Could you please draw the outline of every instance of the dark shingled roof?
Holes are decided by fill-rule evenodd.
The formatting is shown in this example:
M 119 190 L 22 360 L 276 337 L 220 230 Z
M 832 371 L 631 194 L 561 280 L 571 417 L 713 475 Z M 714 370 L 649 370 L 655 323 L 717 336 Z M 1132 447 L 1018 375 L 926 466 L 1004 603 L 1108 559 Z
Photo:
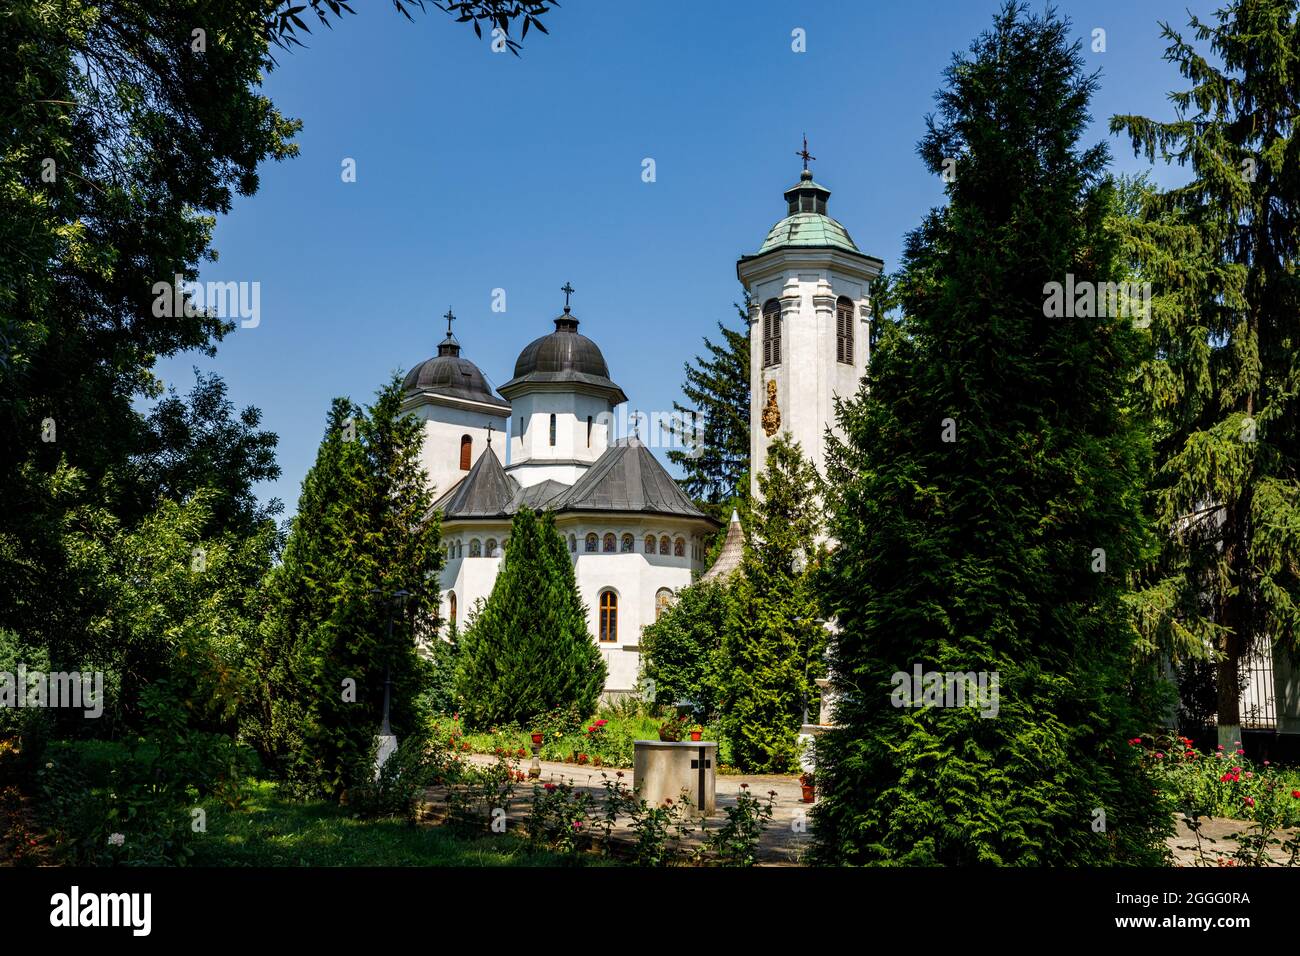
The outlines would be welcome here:
M 713 520 L 699 510 L 681 490 L 649 450 L 634 436 L 609 447 L 570 489 L 549 503 L 553 510 L 637 512 L 647 512 Z
M 403 389 L 406 394 L 425 393 L 449 396 L 496 406 L 508 415 L 511 407 L 494 393 L 480 369 L 472 362 L 460 356 L 460 345 L 450 333 L 439 346 L 437 355 L 418 364 L 409 371 L 403 382 Z
M 596 342 L 577 332 L 578 319 L 567 313 L 554 320 L 556 330 L 531 342 L 519 354 L 514 371 L 514 376 L 500 388 L 501 394 L 510 397 L 512 391 L 519 391 L 521 386 L 554 383 L 585 385 L 607 393 L 616 405 L 628 400 L 619 386 L 610 379 L 606 362 Z
M 491 517 L 502 517 L 510 515 L 509 505 L 520 490 L 518 482 L 506 474 L 493 449 L 489 446 L 475 463 L 466 476 L 434 503 L 433 509 L 440 511 L 448 518 Z

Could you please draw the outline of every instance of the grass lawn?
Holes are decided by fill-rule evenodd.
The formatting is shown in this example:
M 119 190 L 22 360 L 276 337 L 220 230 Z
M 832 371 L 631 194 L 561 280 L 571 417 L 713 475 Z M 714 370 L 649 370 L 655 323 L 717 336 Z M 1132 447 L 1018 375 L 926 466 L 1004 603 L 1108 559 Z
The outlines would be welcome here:
M 408 824 L 398 820 L 357 820 L 340 807 L 320 801 L 299 802 L 281 797 L 274 783 L 260 781 L 250 784 L 252 799 L 242 810 L 234 811 L 214 802 L 207 802 L 207 833 L 195 836 L 193 866 L 464 866 L 473 867 L 566 865 L 566 858 L 530 849 L 524 842 L 508 834 L 471 837 L 440 826 Z

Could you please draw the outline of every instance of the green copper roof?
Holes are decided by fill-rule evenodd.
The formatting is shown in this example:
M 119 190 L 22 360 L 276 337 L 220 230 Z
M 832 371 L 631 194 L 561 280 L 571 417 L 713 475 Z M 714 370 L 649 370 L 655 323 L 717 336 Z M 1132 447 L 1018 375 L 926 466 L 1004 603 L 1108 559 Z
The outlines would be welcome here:
M 757 254 L 761 255 L 775 249 L 787 247 L 833 247 L 856 253 L 860 252 L 844 227 L 838 222 L 827 215 L 819 213 L 801 212 L 789 216 L 779 222 L 772 228 Z

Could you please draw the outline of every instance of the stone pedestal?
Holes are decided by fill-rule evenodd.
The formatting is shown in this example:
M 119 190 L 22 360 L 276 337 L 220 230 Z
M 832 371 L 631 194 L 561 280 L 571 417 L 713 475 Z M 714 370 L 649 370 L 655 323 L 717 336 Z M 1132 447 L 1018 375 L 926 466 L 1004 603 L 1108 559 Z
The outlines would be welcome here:
M 711 815 L 715 809 L 717 742 L 689 741 L 675 742 L 639 740 L 634 742 L 634 784 L 640 798 L 652 806 L 661 805 L 667 799 L 680 801 L 684 790 L 696 815 Z

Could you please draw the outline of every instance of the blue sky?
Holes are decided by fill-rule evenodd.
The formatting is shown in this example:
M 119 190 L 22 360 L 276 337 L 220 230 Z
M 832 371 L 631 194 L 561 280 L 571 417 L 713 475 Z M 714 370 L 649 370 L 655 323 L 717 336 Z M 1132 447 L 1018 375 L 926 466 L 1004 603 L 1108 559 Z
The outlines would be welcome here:
M 333 395 L 368 401 L 385 378 L 433 354 L 450 305 L 464 351 L 497 386 L 509 378 L 521 347 L 552 329 L 566 280 L 574 284 L 573 310 L 637 409 L 666 411 L 680 395 L 682 367 L 720 320 L 735 322 L 736 257 L 754 251 L 785 210 L 780 193 L 798 178 L 800 137 L 807 132 L 817 179 L 833 191 L 829 212 L 846 226 L 861 249 L 895 269 L 904 236 L 942 196 L 941 183 L 924 169 L 914 151 L 944 66 L 991 22 L 999 0 L 931 0 L 927 2 L 625 2 L 569 0 L 545 18 L 551 35 L 529 33 L 521 58 L 498 53 L 436 8 L 408 23 L 384 0 L 361 0 L 359 15 L 311 34 L 307 48 L 281 54 L 265 88 L 283 114 L 303 120 L 298 159 L 264 166 L 258 194 L 239 201 L 215 229 L 219 261 L 203 265 L 201 280 L 260 282 L 261 322 L 230 334 L 214 359 L 188 354 L 159 364 L 164 381 L 188 392 L 194 366 L 223 375 L 236 405 L 256 404 L 280 439 L 281 479 L 258 488 L 263 498 L 279 496 L 292 514 Z M 1059 4 L 1085 42 L 1098 26 L 1106 31 L 1106 52 L 1086 55 L 1102 72 L 1093 139 L 1110 138 L 1117 170 L 1146 168 L 1104 126 L 1116 111 L 1171 116 L 1166 91 L 1183 86 L 1173 66 L 1163 61 L 1157 20 L 1184 26 L 1187 8 L 1206 16 L 1215 5 L 1205 0 L 1099 0 Z M 492 289 L 506 290 L 506 312 L 491 311 Z M 343 159 L 356 160 L 356 183 L 341 181 Z M 656 182 L 642 182 L 643 159 L 655 160 Z M 795 28 L 806 32 L 806 53 L 791 51 Z

